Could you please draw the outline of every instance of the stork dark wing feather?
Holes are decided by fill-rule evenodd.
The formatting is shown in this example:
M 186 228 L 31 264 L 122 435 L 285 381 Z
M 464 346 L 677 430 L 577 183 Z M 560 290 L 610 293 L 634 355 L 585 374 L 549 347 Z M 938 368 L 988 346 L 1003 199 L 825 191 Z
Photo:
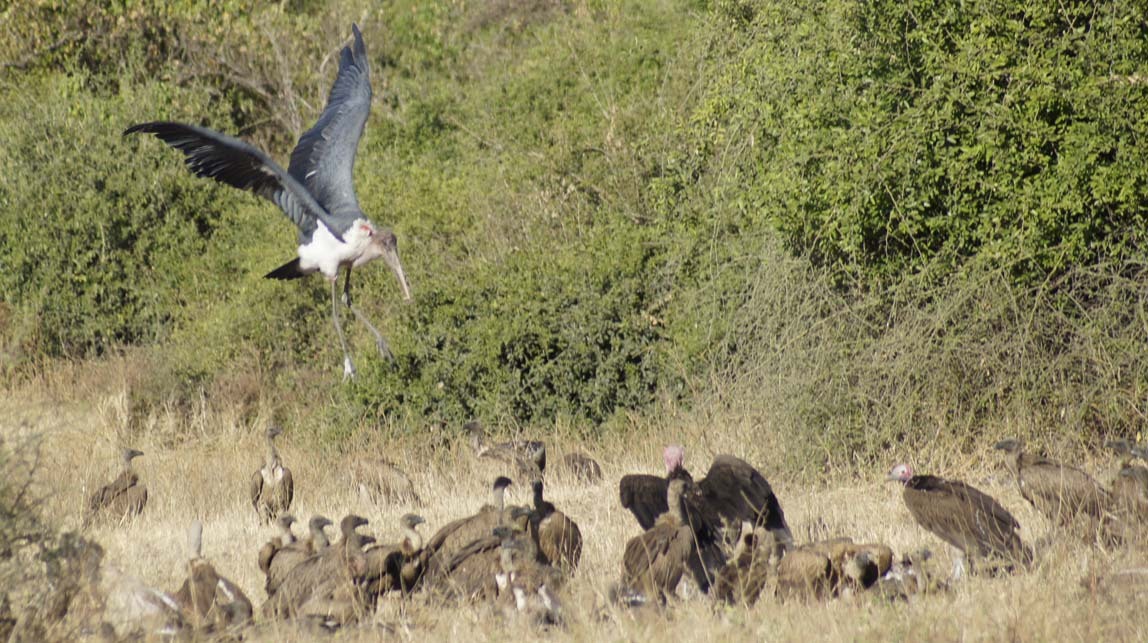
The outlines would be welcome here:
M 619 484 L 620 500 L 623 508 L 630 510 L 642 528 L 647 531 L 652 527 L 659 516 L 667 511 L 667 480 L 661 477 L 645 474 L 630 474 L 622 477 Z
M 152 134 L 185 155 L 185 163 L 192 173 L 202 178 L 209 178 L 228 185 L 251 192 L 276 204 L 299 227 L 301 240 L 309 240 L 319 221 L 323 222 L 341 242 L 341 230 L 305 188 L 262 151 L 240 140 L 206 128 L 182 123 L 158 121 L 133 125 L 124 131 L 124 135 L 140 132 Z
M 303 135 L 292 153 L 289 168 L 290 174 L 307 188 L 338 223 L 340 234 L 348 229 L 362 214 L 354 191 L 353 168 L 358 145 L 370 111 L 372 92 L 370 84 L 369 64 L 364 41 L 358 27 L 353 25 L 353 44 L 342 49 L 337 77 L 330 93 L 326 107 L 314 126 Z

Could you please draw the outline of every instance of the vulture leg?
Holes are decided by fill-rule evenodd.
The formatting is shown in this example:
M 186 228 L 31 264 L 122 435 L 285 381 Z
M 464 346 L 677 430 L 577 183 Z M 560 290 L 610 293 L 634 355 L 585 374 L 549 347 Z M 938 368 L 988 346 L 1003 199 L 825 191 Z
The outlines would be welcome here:
M 331 281 L 332 315 L 333 322 L 344 354 L 344 381 L 348 379 L 354 379 L 355 375 L 355 369 L 348 348 L 339 317 L 338 310 L 338 293 L 337 274 L 336 278 Z
M 953 568 L 951 577 L 953 581 L 957 581 L 963 578 L 967 566 L 968 571 L 972 572 L 972 563 L 967 557 L 965 553 L 954 548 Z
M 348 307 L 358 320 L 364 324 L 375 339 L 380 355 L 389 361 L 393 362 L 393 355 L 386 341 L 380 332 L 358 308 L 354 307 L 351 294 L 351 268 L 348 266 L 344 287 L 343 302 Z

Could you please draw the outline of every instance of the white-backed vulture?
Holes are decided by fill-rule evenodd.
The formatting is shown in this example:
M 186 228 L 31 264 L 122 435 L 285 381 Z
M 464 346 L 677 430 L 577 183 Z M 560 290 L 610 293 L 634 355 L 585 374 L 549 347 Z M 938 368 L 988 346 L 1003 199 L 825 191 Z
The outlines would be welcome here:
M 500 525 L 513 507 L 505 507 L 505 490 L 513 483 L 508 477 L 500 476 L 493 482 L 491 502 L 483 506 L 476 514 L 450 522 L 439 529 L 424 546 L 421 555 L 426 575 L 433 577 L 442 572 L 441 568 L 449 562 L 455 554 L 475 540 L 489 536 L 494 528 Z
M 121 521 L 128 517 L 140 514 L 146 505 L 148 498 L 147 488 L 140 480 L 132 465 L 132 460 L 145 454 L 135 449 L 125 448 L 119 452 L 121 471 L 112 482 L 104 485 L 90 497 L 84 522 L 89 523 L 98 516 L 104 516 L 112 520 Z
M 357 614 L 364 603 L 359 584 L 366 571 L 366 561 L 362 548 L 362 535 L 356 531 L 358 527 L 368 524 L 367 519 L 349 514 L 340 521 L 341 540 L 294 566 L 260 609 L 265 618 L 279 618 L 301 616 L 321 617 L 326 621 L 336 621 L 340 624 L 345 623 L 346 609 Z
M 367 501 L 375 504 L 388 503 L 421 506 L 422 502 L 416 492 L 409 476 L 399 467 L 382 457 L 361 457 L 353 460 L 350 469 L 353 484 L 357 488 L 359 495 Z
M 1016 478 L 1021 495 L 1052 522 L 1063 527 L 1077 526 L 1078 518 L 1084 521 L 1082 537 L 1087 541 L 1101 541 L 1111 543 L 1119 540 L 1124 528 L 1110 510 L 1112 503 L 1111 495 L 1091 476 L 1081 470 L 1024 452 L 1023 440 L 1007 439 L 996 443 L 995 448 L 1005 452 L 1005 464 Z
M 672 595 L 681 579 L 694 548 L 693 532 L 682 514 L 682 495 L 685 491 L 686 481 L 674 478 L 667 484 L 667 505 L 671 509 L 662 514 L 649 529 L 628 541 L 623 554 L 622 585 L 625 589 L 639 591 L 647 597 L 664 604 L 667 596 Z
M 562 623 L 562 608 L 558 595 L 564 580 L 563 573 L 551 565 L 540 561 L 529 538 L 525 538 L 518 532 L 501 527 L 495 534 L 501 537 L 499 570 L 495 575 L 495 581 L 506 612 L 527 618 L 532 625 L 553 625 Z
M 573 452 L 565 455 L 562 460 L 562 465 L 566 474 L 567 475 L 579 481 L 590 484 L 595 484 L 601 481 L 602 477 L 601 469 L 597 461 L 583 453 L 577 452 Z
M 1113 440 L 1106 443 L 1107 446 L 1117 452 L 1121 459 L 1121 468 L 1112 483 L 1112 494 L 1116 509 L 1122 518 L 1140 532 L 1148 524 L 1148 468 L 1132 463 L 1135 458 L 1148 460 L 1147 455 L 1142 447 L 1132 445 L 1126 440 Z
M 283 432 L 279 426 L 272 426 L 265 433 L 267 452 L 263 466 L 252 475 L 249 487 L 249 493 L 252 505 L 263 522 L 271 522 L 282 513 L 288 511 L 293 499 L 293 479 L 291 470 L 283 465 L 274 443 L 275 438 Z
M 188 576 L 173 597 L 179 606 L 184 620 L 194 628 L 213 630 L 245 625 L 251 621 L 253 611 L 251 603 L 243 592 L 231 581 L 218 573 L 212 564 L 202 556 L 202 523 L 198 520 L 193 522 L 189 534 L 189 541 L 191 556 L 188 563 Z
M 380 544 L 365 548 L 364 553 L 367 563 L 367 570 L 364 576 L 364 583 L 367 596 L 371 601 L 386 592 L 397 591 L 405 595 L 409 594 L 420 580 L 424 570 L 421 557 L 423 539 L 416 527 L 426 521 L 420 516 L 408 513 L 401 517 L 402 539 L 396 544 L 390 545 Z
M 534 507 L 529 519 L 529 530 L 536 543 L 540 562 L 553 565 L 565 573 L 573 575 L 581 558 L 583 542 L 581 533 L 577 524 L 544 498 L 543 480 L 535 480 L 532 484 Z
M 903 499 L 911 514 L 921 527 L 935 534 L 959 552 L 954 561 L 953 578 L 961 578 L 967 558 L 971 568 L 981 559 L 994 559 L 1005 562 L 1009 567 L 1016 564 L 1026 565 L 1032 562 L 1032 550 L 1023 544 L 1019 534 L 1020 526 L 1016 519 L 994 499 L 968 484 L 929 475 L 915 475 L 907 464 L 898 464 L 888 473 L 887 480 L 903 484 Z
M 276 526 L 280 534 L 272 538 L 260 549 L 258 561 L 260 569 L 267 577 L 270 573 L 271 563 L 282 549 L 295 543 L 296 539 L 292 529 L 295 519 L 291 514 L 283 514 L 276 519 Z
M 497 598 L 499 590 L 497 576 L 501 569 L 501 545 L 507 538 L 517 538 L 526 542 L 531 558 L 537 555 L 533 542 L 526 533 L 527 521 L 531 512 L 528 508 L 515 506 L 506 510 L 506 521 L 495 527 L 489 532 L 473 540 L 444 562 L 435 565 L 432 576 L 426 578 L 425 584 L 441 596 L 466 600 L 480 600 Z
M 827 554 L 819 550 L 800 547 L 789 551 L 779 562 L 777 570 L 777 586 L 776 590 L 778 598 L 821 599 L 832 595 L 837 584 L 831 560 Z
M 530 440 L 514 440 L 493 444 L 488 442 L 483 428 L 479 422 L 469 422 L 462 427 L 469 437 L 471 446 L 477 457 L 499 461 L 514 469 L 517 475 L 526 480 L 533 480 L 542 476 L 546 467 L 546 450 L 544 442 Z

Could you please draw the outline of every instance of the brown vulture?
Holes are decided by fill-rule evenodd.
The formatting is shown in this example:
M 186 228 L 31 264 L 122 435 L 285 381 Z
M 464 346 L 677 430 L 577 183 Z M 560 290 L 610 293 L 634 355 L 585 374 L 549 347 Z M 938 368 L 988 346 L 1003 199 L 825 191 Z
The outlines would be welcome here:
M 191 557 L 188 563 L 188 576 L 173 597 L 179 607 L 184 621 L 197 629 L 225 629 L 232 626 L 242 626 L 251 622 L 253 610 L 251 603 L 241 589 L 228 579 L 219 574 L 211 563 L 202 557 L 202 523 L 198 520 L 193 522 L 189 535 Z
M 1108 510 L 1113 506 L 1111 495 L 1093 478 L 1081 470 L 1024 452 L 1022 440 L 1006 439 L 997 443 L 994 448 L 1006 452 L 1005 464 L 1017 480 L 1020 494 L 1052 522 L 1065 527 L 1072 526 L 1079 517 L 1086 521 L 1085 541 L 1095 541 L 1098 537 L 1107 544 L 1118 541 L 1125 526 Z
M 530 509 L 515 506 L 506 511 L 506 522 L 498 525 L 472 540 L 448 558 L 436 560 L 428 570 L 423 584 L 443 596 L 467 600 L 496 598 L 499 592 L 497 576 L 501 571 L 502 543 L 509 538 L 519 539 L 527 548 L 531 559 L 537 556 L 533 540 L 525 534 Z
M 293 499 L 293 478 L 290 469 L 283 465 L 274 443 L 274 439 L 283 432 L 279 426 L 272 426 L 265 433 L 267 452 L 264 465 L 253 474 L 249 486 L 249 493 L 252 505 L 264 523 L 270 522 L 289 509 Z
M 1113 440 L 1105 444 L 1121 456 L 1121 468 L 1112 484 L 1112 494 L 1115 505 L 1121 516 L 1131 524 L 1140 525 L 1148 522 L 1148 468 L 1132 463 L 1133 459 L 1138 458 L 1148 460 L 1144 448 L 1130 444 L 1127 440 Z
M 403 536 L 400 542 L 394 545 L 373 545 L 363 550 L 367 563 L 367 570 L 364 577 L 364 585 L 368 598 L 373 600 L 385 592 L 397 591 L 407 596 L 420 579 L 423 571 L 421 555 L 423 539 L 416 527 L 426 521 L 416 514 L 405 514 L 400 520 Z
M 954 561 L 953 578 L 960 578 L 964 571 L 965 558 L 969 559 L 970 568 L 978 559 L 993 558 L 1028 565 L 1032 559 L 1032 551 L 1022 543 L 1019 533 L 1020 526 L 1016 519 L 994 499 L 968 484 L 929 475 L 915 475 L 907 464 L 898 464 L 888 473 L 887 480 L 899 482 L 904 486 L 903 499 L 911 514 L 920 526 L 936 535 L 961 553 Z
M 743 604 L 752 606 L 765 588 L 771 577 L 775 575 L 783 550 L 776 541 L 772 533 L 761 527 L 755 528 L 747 521 L 743 526 L 743 532 L 729 560 L 719 573 L 716 580 L 714 593 L 717 599 L 733 604 Z
M 529 532 L 537 545 L 539 561 L 553 566 L 568 574 L 573 574 L 580 560 L 583 544 L 582 536 L 578 525 L 563 513 L 557 510 L 553 504 L 544 499 L 543 480 L 535 480 L 532 485 L 534 506 L 529 518 Z
M 562 460 L 562 464 L 566 474 L 579 481 L 591 484 L 595 484 L 601 481 L 602 477 L 601 469 L 598 463 L 594 459 L 587 455 L 579 452 L 573 452 L 565 455 Z
M 619 485 L 622 506 L 629 509 L 644 526 L 652 516 L 651 527 L 666 510 L 668 499 L 668 481 L 679 480 L 683 482 L 682 492 L 676 496 L 681 504 L 678 509 L 685 524 L 690 527 L 694 538 L 694 544 L 688 567 L 701 592 L 708 592 L 711 583 L 725 563 L 722 517 L 710 501 L 700 484 L 696 484 L 689 473 L 683 466 L 684 447 L 673 445 L 664 449 L 663 458 L 668 478 L 662 479 L 642 474 L 624 476 Z M 664 497 L 660 503 L 652 496 L 660 490 Z
M 743 460 L 731 455 L 719 455 L 714 458 L 706 477 L 695 484 L 705 507 L 691 505 L 691 497 L 687 492 L 685 509 L 688 516 L 701 510 L 711 519 L 716 515 L 719 527 L 723 528 L 728 543 L 733 544 L 740 535 L 743 522 L 747 521 L 756 526 L 763 526 L 774 534 L 777 541 L 787 546 L 792 544 L 792 537 L 779 502 L 769 484 L 757 470 Z M 664 448 L 663 456 L 667 472 L 666 478 L 642 474 L 627 475 L 622 478 L 619 487 L 622 506 L 631 511 L 643 529 L 648 529 L 657 517 L 666 511 L 665 485 L 669 478 L 680 477 L 692 483 L 693 478 L 683 466 L 684 448 L 676 445 Z
M 296 540 L 287 525 L 287 533 L 271 540 L 259 551 L 260 567 L 265 573 L 265 590 L 269 597 L 273 595 L 286 577 L 296 566 L 328 548 L 330 543 L 323 529 L 333 523 L 325 517 L 317 515 L 311 518 L 308 524 L 310 537 L 303 540 Z M 282 516 L 277 521 L 281 532 L 291 516 Z
M 673 594 L 694 551 L 693 533 L 682 512 L 682 496 L 686 489 L 687 482 L 681 478 L 671 479 L 667 486 L 667 506 L 673 508 L 659 516 L 652 527 L 629 541 L 624 549 L 622 584 L 627 590 L 636 590 L 644 593 L 647 598 L 655 598 L 664 605 L 667 596 Z
M 444 573 L 455 555 L 476 540 L 490 536 L 494 528 L 504 523 L 515 509 L 522 509 L 524 515 L 528 515 L 529 509 L 505 506 L 505 491 L 512 483 L 509 478 L 501 476 L 495 479 L 492 488 L 492 502 L 484 505 L 476 514 L 455 520 L 441 527 L 424 546 L 420 555 L 424 569 L 424 574 L 432 581 Z
M 125 448 L 120 451 L 121 471 L 113 481 L 103 486 L 89 498 L 87 512 L 84 522 L 88 523 L 99 514 L 120 521 L 130 516 L 138 515 L 145 508 L 148 498 L 147 486 L 140 482 L 139 477 L 132 467 L 132 460 L 145 454 L 135 449 Z
M 341 622 L 358 613 L 366 600 L 360 589 L 361 581 L 366 572 L 366 558 L 362 549 L 363 535 L 357 532 L 358 527 L 368 524 L 367 519 L 349 514 L 340 521 L 341 540 L 297 564 L 286 575 L 277 589 L 261 607 L 263 618 L 289 618 L 304 616 L 331 618 Z
M 422 502 L 415 490 L 412 481 L 405 471 L 384 458 L 364 456 L 353 460 L 350 467 L 352 484 L 358 491 L 361 498 L 370 503 L 379 504 L 385 502 L 421 506 Z
M 533 480 L 542 477 L 546 467 L 546 448 L 543 442 L 531 440 L 515 440 L 492 444 L 487 442 L 484 429 L 479 422 L 468 422 L 463 428 L 470 438 L 472 449 L 478 457 L 500 461 L 515 468 L 517 473 L 522 479 Z

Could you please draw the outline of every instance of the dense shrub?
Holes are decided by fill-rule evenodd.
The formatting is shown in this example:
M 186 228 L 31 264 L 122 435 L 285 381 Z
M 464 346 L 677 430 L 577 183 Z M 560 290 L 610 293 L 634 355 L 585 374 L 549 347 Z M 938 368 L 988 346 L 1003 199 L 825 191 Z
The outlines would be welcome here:
M 954 7 L 924 3 L 742 0 L 634 2 L 316 2 L 260 3 L 37 2 L 6 5 L 0 47 L 0 208 L 0 350 L 6 374 L 46 357 L 90 358 L 127 345 L 147 351 L 147 380 L 136 384 L 133 410 L 235 393 L 254 417 L 262 395 L 274 409 L 322 406 L 312 424 L 335 437 L 384 421 L 402 430 L 478 417 L 491 423 L 605 425 L 658 399 L 705 414 L 714 407 L 760 422 L 752 436 L 783 435 L 795 445 L 785 466 L 869 461 L 929 426 L 973 436 L 1018 415 L 1045 422 L 1077 394 L 1095 401 L 1077 428 L 1124 433 L 1133 427 L 1119 400 L 1142 395 L 1130 294 L 1140 284 L 1146 198 L 1142 69 L 1148 43 L 1142 7 L 1009 3 Z M 397 357 L 393 365 L 374 357 L 368 335 L 347 319 L 361 378 L 351 386 L 339 383 L 341 356 L 329 322 L 329 290 L 319 279 L 273 284 L 260 276 L 292 256 L 295 232 L 271 204 L 188 175 L 177 154 L 151 138 L 122 139 L 118 133 L 130 122 L 162 118 L 198 122 L 254 140 L 281 160 L 323 105 L 350 21 L 360 21 L 370 47 L 376 101 L 356 165 L 356 187 L 366 213 L 395 230 L 416 301 L 399 304 L 394 279 L 381 265 L 355 272 L 357 302 L 381 327 Z M 1114 379 L 1111 392 L 1084 385 L 1097 376 Z M 1055 372 L 1055 387 L 1037 376 Z
M 1079 3 L 1046 4 L 1022 2 L 963 4 L 818 0 L 797 3 L 759 2 L 717 3 L 715 42 L 706 97 L 686 133 L 699 156 L 681 155 L 669 176 L 671 184 L 687 183 L 700 167 L 738 185 L 732 222 L 739 228 L 754 228 L 767 220 L 783 234 L 788 247 L 834 269 L 872 283 L 943 259 L 951 265 L 976 254 L 992 257 L 997 265 L 1013 264 L 1018 275 L 1036 276 L 1100 258 L 1117 258 L 1143 246 L 1148 196 L 1145 100 L 1148 96 L 1142 63 L 1148 53 L 1148 17 L 1142 5 Z

